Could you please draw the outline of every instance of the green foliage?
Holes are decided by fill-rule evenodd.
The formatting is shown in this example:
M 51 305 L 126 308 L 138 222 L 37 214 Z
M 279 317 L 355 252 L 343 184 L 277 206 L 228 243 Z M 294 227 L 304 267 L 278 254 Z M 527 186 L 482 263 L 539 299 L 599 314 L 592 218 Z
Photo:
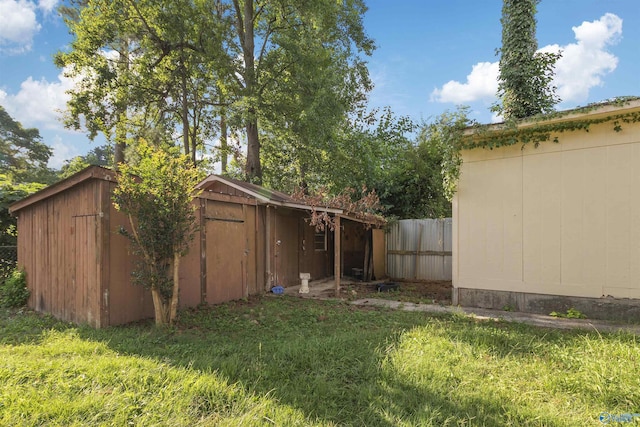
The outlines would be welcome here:
M 444 197 L 443 182 L 441 174 L 442 153 L 432 144 L 420 139 L 424 132 L 420 132 L 418 145 L 410 145 L 396 163 L 384 181 L 379 184 L 381 202 L 386 209 L 385 214 L 389 216 L 401 219 L 410 218 L 438 218 L 451 216 L 451 203 Z
M 0 283 L 0 307 L 9 308 L 17 308 L 25 306 L 30 295 L 30 292 L 27 287 L 26 274 L 23 270 L 15 269 L 11 275 L 2 283 Z
M 70 50 L 58 53 L 56 62 L 68 76 L 82 81 L 71 93 L 67 126 L 78 129 L 85 125 L 92 139 L 99 131 L 118 141 L 129 135 L 150 140 L 150 134 L 159 134 L 159 141 L 181 134 L 184 153 L 190 155 L 193 163 L 200 165 L 204 156 L 195 153 L 228 156 L 229 148 L 224 145 L 218 154 L 211 145 L 221 131 L 221 139 L 246 140 L 247 153 L 242 162 L 250 179 L 262 180 L 261 138 L 269 138 L 297 161 L 305 146 L 312 147 L 329 131 L 335 130 L 345 115 L 364 102 L 364 95 L 371 87 L 366 66 L 358 55 L 371 53 L 374 44 L 364 33 L 362 15 L 366 9 L 362 0 L 339 2 L 328 0 L 310 2 L 297 0 L 259 1 L 222 0 L 211 2 L 164 1 L 161 5 L 155 1 L 98 0 L 90 2 L 78 1 L 62 9 L 74 38 Z
M 639 99 L 638 97 L 621 97 L 569 110 L 537 115 L 521 121 L 509 121 L 503 124 L 482 126 L 475 124 L 471 130 L 462 137 L 460 146 L 462 149 L 485 148 L 491 149 L 499 147 L 520 144 L 524 147 L 527 143 L 537 147 L 540 143 L 551 141 L 551 136 L 554 135 L 552 142 L 557 143 L 561 140 L 558 135 L 565 132 L 582 131 L 588 132 L 591 126 L 603 123 L 611 123 L 613 131 L 620 132 L 625 124 L 640 122 L 640 112 L 625 112 L 599 116 L 595 118 L 584 118 L 559 121 L 567 115 L 575 115 L 586 114 L 594 110 L 607 106 L 623 106 Z M 526 123 L 528 126 L 519 126 Z
M 540 0 L 504 0 L 501 19 L 502 27 L 502 48 L 497 51 L 501 54 L 500 63 L 500 79 L 498 93 L 501 103 L 494 106 L 493 110 L 509 120 L 526 118 L 537 114 L 551 112 L 560 99 L 555 94 L 556 88 L 551 85 L 555 63 L 560 56 L 559 54 L 537 52 L 536 27 L 536 7 Z
M 456 191 L 462 160 L 460 153 L 463 142 L 463 135 L 464 131 L 474 124 L 468 117 L 468 107 L 460 107 L 454 112 L 446 111 L 435 119 L 433 122 L 423 125 L 420 136 L 420 140 L 422 144 L 426 144 L 432 152 L 438 153 L 440 157 L 440 172 L 442 180 L 442 189 L 444 197 L 448 200 L 451 201 Z
M 166 304 L 173 298 L 175 289 L 178 285 L 169 273 L 176 255 L 182 255 L 186 253 L 195 232 L 195 207 L 192 203 L 194 188 L 201 178 L 198 172 L 190 163 L 188 156 L 178 154 L 177 149 L 167 151 L 152 146 L 141 140 L 135 147 L 136 158 L 134 163 L 121 165 L 118 175 L 118 184 L 113 196 L 115 207 L 129 218 L 128 228 L 120 229 L 130 240 L 134 254 L 138 256 L 133 279 L 135 283 L 146 287 L 159 294 L 162 300 L 154 301 L 156 308 L 156 320 L 166 324 L 166 319 L 158 319 L 159 312 L 168 317 Z
M 102 146 L 96 147 L 91 150 L 84 156 L 77 156 L 69 160 L 66 160 L 61 169 L 59 175 L 61 179 L 67 178 L 91 165 L 104 166 L 113 166 L 113 161 L 112 148 L 108 145 L 104 145 Z
M 55 173 L 46 166 L 51 154 L 51 149 L 42 142 L 38 129 L 34 128 L 25 129 L 21 124 L 13 119 L 1 105 L 0 108 L 0 245 L 16 245 L 16 219 L 11 216 L 8 211 L 9 205 L 45 187 L 56 179 Z
M 557 312 L 553 311 L 549 315 L 553 317 L 565 318 L 574 319 L 585 319 L 588 317 L 578 310 L 574 308 L 569 308 L 566 312 L 566 313 Z
M 0 174 L 0 246 L 17 244 L 17 237 L 16 218 L 9 214 L 9 206 L 14 203 L 43 188 L 46 187 L 46 184 L 35 182 L 21 183 L 17 183 L 12 180 L 8 174 Z
M 36 171 L 46 169 L 48 160 L 52 153 L 51 148 L 42 142 L 38 129 L 34 128 L 25 128 L 11 117 L 1 105 L 0 108 L 0 170 L 5 171 L 9 171 L 13 179 L 19 182 L 23 182 L 27 179 Z

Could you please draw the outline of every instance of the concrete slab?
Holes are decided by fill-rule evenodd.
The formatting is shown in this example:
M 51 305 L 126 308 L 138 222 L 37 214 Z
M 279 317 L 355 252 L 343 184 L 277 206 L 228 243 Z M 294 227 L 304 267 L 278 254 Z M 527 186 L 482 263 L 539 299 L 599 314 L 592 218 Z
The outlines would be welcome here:
M 349 303 L 359 306 L 370 306 L 409 311 L 417 311 L 433 313 L 458 313 L 473 317 L 477 319 L 516 322 L 543 327 L 562 329 L 573 329 L 594 330 L 600 332 L 615 332 L 622 331 L 640 335 L 640 325 L 627 325 L 597 320 L 556 318 L 551 316 L 527 313 L 475 308 L 469 308 L 428 304 L 420 304 L 387 300 L 375 298 L 353 300 Z

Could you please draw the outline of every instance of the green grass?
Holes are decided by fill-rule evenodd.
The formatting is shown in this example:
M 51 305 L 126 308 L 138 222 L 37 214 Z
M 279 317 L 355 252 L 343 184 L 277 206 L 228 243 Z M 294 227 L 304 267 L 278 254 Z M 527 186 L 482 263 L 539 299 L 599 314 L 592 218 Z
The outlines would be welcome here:
M 617 414 L 640 412 L 640 342 L 633 335 L 551 330 L 501 322 L 475 320 L 459 315 L 435 316 L 423 313 L 358 308 L 337 302 L 268 297 L 181 313 L 179 325 L 171 330 L 157 330 L 149 322 L 101 330 L 79 327 L 29 312 L 0 311 L 0 425 L 216 426 L 290 425 L 419 426 L 598 426 L 601 411 Z

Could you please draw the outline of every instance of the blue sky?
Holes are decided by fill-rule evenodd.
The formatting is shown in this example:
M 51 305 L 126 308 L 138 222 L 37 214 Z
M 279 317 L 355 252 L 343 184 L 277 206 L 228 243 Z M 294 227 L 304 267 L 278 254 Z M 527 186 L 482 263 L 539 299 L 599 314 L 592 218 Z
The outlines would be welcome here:
M 368 35 L 375 39 L 378 48 L 369 59 L 369 68 L 375 87 L 369 98 L 372 107 L 390 106 L 396 114 L 409 116 L 417 121 L 430 119 L 459 104 L 469 105 L 476 120 L 486 123 L 497 119 L 488 111 L 494 101 L 498 70 L 495 50 L 501 43 L 501 0 L 450 0 L 446 1 L 406 0 L 370 0 L 364 22 Z M 636 0 L 542 0 L 538 7 L 537 36 L 540 50 L 562 51 L 563 55 L 556 68 L 556 82 L 562 102 L 558 108 L 565 109 L 618 96 L 640 95 L 640 3 Z M 65 130 L 59 122 L 57 110 L 65 108 L 66 92 L 72 85 L 53 64 L 52 55 L 71 41 L 66 27 L 55 11 L 59 0 L 0 0 L 0 105 L 25 126 L 39 128 L 45 142 L 55 149 L 50 165 L 58 168 L 64 160 L 86 152 L 94 146 L 82 133 Z

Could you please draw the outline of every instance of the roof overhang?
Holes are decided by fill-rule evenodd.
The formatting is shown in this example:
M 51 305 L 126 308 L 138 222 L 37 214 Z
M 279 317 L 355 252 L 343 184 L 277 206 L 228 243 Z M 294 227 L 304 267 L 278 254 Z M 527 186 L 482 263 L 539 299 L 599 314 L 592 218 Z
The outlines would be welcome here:
M 260 192 L 248 188 L 233 181 L 217 175 L 211 175 L 206 178 L 196 185 L 196 189 L 204 189 L 209 183 L 219 182 L 237 190 L 257 200 L 258 204 L 270 206 L 283 207 L 294 209 L 309 211 L 318 211 L 336 214 L 342 214 L 346 212 L 342 209 L 327 207 L 310 206 L 301 202 L 290 200 L 280 200 L 271 198 Z

